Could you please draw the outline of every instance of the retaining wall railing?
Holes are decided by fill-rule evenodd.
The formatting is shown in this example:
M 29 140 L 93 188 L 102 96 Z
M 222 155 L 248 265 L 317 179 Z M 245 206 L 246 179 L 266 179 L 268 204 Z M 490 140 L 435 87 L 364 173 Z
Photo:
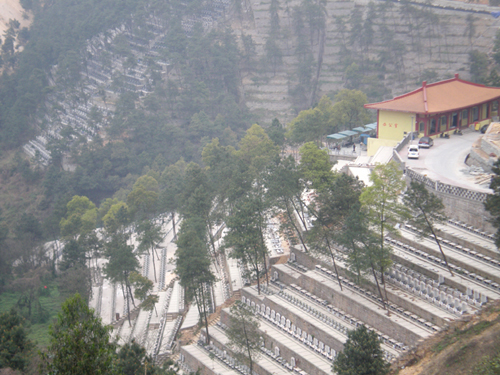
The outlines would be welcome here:
M 446 194 L 454 196 L 473 201 L 484 202 L 487 198 L 489 194 L 476 191 L 452 185 L 446 184 L 436 180 L 431 179 L 418 173 L 411 169 L 406 169 L 406 176 L 410 178 L 413 181 L 417 181 L 424 184 L 427 187 L 437 192 Z

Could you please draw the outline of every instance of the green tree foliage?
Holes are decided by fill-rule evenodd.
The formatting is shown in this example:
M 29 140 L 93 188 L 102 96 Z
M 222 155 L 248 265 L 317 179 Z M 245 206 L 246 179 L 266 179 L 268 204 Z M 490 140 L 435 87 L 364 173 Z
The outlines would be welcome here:
M 205 327 L 207 334 L 207 345 L 209 342 L 208 317 L 210 300 L 210 296 L 208 290 L 215 281 L 215 277 L 210 268 L 211 263 L 207 247 L 206 228 L 205 224 L 201 218 L 192 217 L 184 220 L 181 227 L 177 241 L 176 260 L 176 272 L 179 277 L 181 286 L 185 287 L 186 293 L 186 299 L 189 301 L 195 300 L 200 316 L 200 320 L 205 323 Z
M 483 84 L 487 83 L 488 77 L 488 54 L 474 50 L 469 53 L 469 59 L 471 79 L 474 82 Z
M 320 150 L 313 142 L 307 142 L 300 149 L 300 168 L 307 186 L 318 191 L 322 191 L 332 185 L 334 176 L 332 172 L 332 164 L 330 163 L 328 153 L 324 150 Z
M 89 309 L 86 303 L 77 293 L 75 296 L 65 301 L 61 307 L 62 311 L 58 314 L 57 321 L 50 327 L 49 332 L 51 339 L 47 352 L 42 354 L 48 372 L 52 373 L 88 375 L 95 374 L 108 374 L 112 372 L 115 349 L 115 345 L 110 342 L 110 328 L 103 326 L 101 320 L 95 316 L 93 310 Z
M 76 265 L 75 267 L 69 268 L 57 276 L 58 285 L 58 289 L 61 294 L 62 295 L 68 298 L 77 293 L 88 303 L 92 294 L 92 284 L 91 269 L 81 265 Z
M 43 289 L 43 284 L 42 282 L 47 280 L 49 273 L 45 268 L 39 267 L 37 269 L 27 272 L 21 277 L 16 278 L 9 286 L 9 290 L 19 293 L 19 298 L 15 305 L 18 312 L 32 323 L 45 323 L 48 317 L 47 312 L 42 306 L 39 298 Z
M 167 374 L 167 372 L 154 365 L 154 360 L 146 354 L 145 348 L 139 345 L 134 340 L 130 343 L 127 343 L 120 348 L 116 355 L 115 365 L 116 367 L 117 373 L 124 375 L 137 375 L 145 373 L 151 375 L 160 375 Z M 175 375 L 175 372 L 171 373 L 167 375 Z
M 342 231 L 347 225 L 348 218 L 355 212 L 359 212 L 359 198 L 363 185 L 356 179 L 345 174 L 334 175 L 331 184 L 322 189 L 317 191 L 317 196 L 314 201 L 314 205 L 309 210 L 315 218 L 312 229 L 308 235 L 308 239 L 311 245 L 312 250 L 330 257 L 338 275 L 333 247 L 333 243 L 343 243 L 340 235 Z M 339 279 L 339 284 L 342 289 L 342 287 Z M 360 257 L 359 255 L 354 258 Z
M 371 186 L 366 187 L 360 196 L 360 201 L 365 211 L 372 228 L 378 238 L 379 246 L 372 249 L 376 250 L 372 257 L 376 266 L 381 274 L 382 281 L 385 289 L 384 274 L 385 270 L 392 264 L 390 257 L 390 248 L 384 244 L 384 239 L 387 232 L 393 232 L 397 230 L 393 226 L 400 220 L 408 217 L 408 213 L 407 209 L 403 204 L 399 202 L 399 195 L 405 190 L 406 185 L 402 177 L 402 172 L 394 161 L 384 165 L 378 165 L 371 171 L 370 178 Z
M 372 331 L 368 331 L 364 325 L 356 329 L 348 332 L 348 338 L 341 353 L 337 357 L 333 366 L 333 371 L 339 375 L 385 375 L 389 373 L 390 364 L 385 361 L 381 347 L 376 333 Z
M 186 169 L 183 191 L 181 195 L 181 199 L 183 203 L 180 208 L 180 212 L 184 218 L 196 218 L 204 221 L 206 229 L 203 234 L 207 234 L 212 248 L 213 256 L 216 253 L 215 242 L 213 230 L 217 217 L 212 214 L 214 191 L 210 185 L 206 171 L 197 164 L 191 162 Z
M 70 239 L 63 247 L 63 256 L 61 261 L 60 266 L 63 271 L 75 267 L 85 267 L 87 258 L 86 254 L 86 250 L 84 246 L 82 246 L 81 242 L 74 239 Z
M 180 208 L 180 197 L 183 191 L 184 181 L 184 177 L 186 166 L 186 162 L 182 159 L 174 164 L 166 167 L 162 173 L 159 181 L 161 190 L 160 197 L 160 204 L 163 210 L 170 212 L 172 220 L 174 235 L 174 239 L 176 239 L 175 214 Z
M 130 274 L 138 269 L 139 263 L 136 256 L 133 251 L 134 250 L 132 246 L 128 245 L 128 235 L 121 233 L 113 233 L 105 244 L 105 249 L 104 256 L 108 259 L 108 263 L 104 267 L 104 273 L 107 278 L 113 282 L 120 284 L 122 289 L 123 294 L 127 299 L 126 305 L 128 309 L 129 325 L 130 323 L 130 304 L 127 302 L 130 297 L 135 306 L 129 278 Z
M 210 186 L 214 193 L 215 202 L 213 215 L 216 215 L 216 221 L 222 220 L 226 213 L 227 204 L 233 190 L 234 178 L 237 167 L 236 149 L 232 146 L 224 146 L 220 144 L 218 138 L 215 138 L 205 146 L 202 152 L 202 158 L 203 162 L 206 166 L 206 173 Z
M 428 191 L 423 183 L 412 181 L 409 188 L 408 188 L 403 197 L 403 201 L 410 210 L 414 211 L 410 217 L 409 222 L 417 228 L 423 236 L 431 234 L 439 248 L 445 262 L 451 275 L 453 276 L 453 272 L 449 266 L 437 234 L 436 225 L 446 221 L 445 208 L 442 200 L 432 193 Z
M 266 132 L 271 140 L 273 141 L 275 145 L 281 147 L 279 148 L 283 148 L 285 143 L 285 136 L 286 130 L 277 118 L 274 118 L 272 121 L 271 126 L 266 129 Z
M 500 161 L 496 161 L 494 165 L 493 170 L 494 176 L 490 184 L 490 189 L 494 190 L 492 194 L 488 196 L 485 202 L 485 207 L 487 211 L 491 214 L 492 218 L 492 223 L 494 227 L 498 228 L 495 234 L 495 243 L 498 249 L 500 246 Z
M 138 178 L 133 187 L 133 189 L 127 197 L 127 204 L 130 210 L 131 215 L 140 220 L 151 218 L 156 212 L 158 206 L 159 190 L 158 183 L 152 176 L 145 175 Z
M 247 131 L 245 135 L 241 140 L 239 144 L 240 149 L 236 153 L 237 155 L 249 168 L 250 175 L 256 178 L 265 168 L 274 157 L 279 153 L 279 148 L 275 146 L 262 127 L 254 123 Z
M 116 203 L 112 204 L 107 210 L 105 205 L 101 205 L 100 209 L 102 208 L 105 213 L 102 219 L 103 224 L 105 230 L 109 233 L 119 232 L 122 227 L 129 223 L 130 218 L 129 216 L 128 207 L 125 202 L 119 201 L 116 198 Z
M 337 129 L 351 129 L 355 127 L 364 125 L 369 122 L 369 117 L 364 105 L 368 102 L 366 94 L 358 90 L 352 90 L 344 89 L 335 95 L 333 108 L 332 111 L 333 122 Z
M 293 228 L 294 233 L 297 235 L 305 251 L 308 252 L 308 248 L 306 244 L 303 232 L 295 218 L 295 212 L 299 215 L 303 225 L 305 225 L 303 214 L 304 208 L 304 203 L 301 196 L 305 187 L 302 171 L 296 163 L 294 157 L 290 156 L 286 158 L 276 158 L 274 162 L 270 164 L 265 179 L 265 186 L 267 190 L 267 196 L 273 206 L 275 214 L 279 214 L 283 211 L 285 219 L 282 224 L 284 229 Z
M 134 287 L 134 297 L 142 301 L 141 306 L 143 310 L 149 311 L 155 308 L 156 303 L 158 303 L 159 299 L 158 295 L 151 294 L 154 286 L 153 282 L 146 277 L 143 276 L 137 272 L 132 272 L 129 277 L 131 285 Z
M 159 259 L 158 255 L 156 252 L 156 246 L 163 240 L 162 224 L 157 222 L 153 220 L 143 220 L 138 224 L 137 229 L 138 235 L 139 245 L 138 249 L 143 252 L 149 252 L 152 258 L 153 262 L 153 267 L 154 271 L 155 283 L 157 281 L 156 276 L 155 255 Z
M 32 342 L 28 339 L 26 330 L 23 324 L 23 319 L 13 308 L 11 311 L 0 314 L 0 368 L 11 368 L 15 370 L 24 370 L 28 364 L 29 360 L 29 354 L 33 346 Z
M 311 142 L 314 141 L 319 143 L 322 137 L 328 134 L 335 132 L 336 128 L 335 124 L 333 122 L 333 107 L 331 101 L 327 96 L 323 96 L 318 104 L 315 108 L 301 111 L 297 117 L 292 120 L 288 127 L 289 132 L 288 135 L 291 141 L 295 143 Z
M 257 281 L 258 292 L 260 295 L 260 279 L 263 274 L 267 272 L 266 262 L 266 258 L 268 251 L 264 239 L 263 231 L 266 224 L 266 219 L 263 213 L 265 210 L 261 196 L 257 193 L 242 198 L 237 201 L 230 216 L 226 219 L 226 227 L 228 231 L 224 239 L 226 248 L 231 248 L 230 257 L 237 259 L 250 268 L 250 274 L 246 275 L 251 279 L 255 278 Z
M 253 312 L 249 311 L 249 308 L 239 301 L 238 301 L 230 308 L 230 320 L 228 329 L 225 332 L 229 341 L 227 345 L 230 350 L 234 353 L 236 359 L 241 363 L 247 365 L 252 373 L 254 362 L 259 358 L 261 342 L 260 338 L 259 323 Z
M 500 77 L 497 72 L 495 68 L 490 71 L 490 75 L 488 76 L 487 85 L 495 87 L 500 87 Z
M 96 225 L 97 215 L 97 211 L 96 207 L 87 197 L 81 196 L 74 196 L 71 201 L 67 205 L 67 213 L 66 218 L 61 219 L 60 225 L 61 229 L 61 234 L 67 238 L 71 238 L 76 239 L 78 235 L 83 235 L 94 229 Z

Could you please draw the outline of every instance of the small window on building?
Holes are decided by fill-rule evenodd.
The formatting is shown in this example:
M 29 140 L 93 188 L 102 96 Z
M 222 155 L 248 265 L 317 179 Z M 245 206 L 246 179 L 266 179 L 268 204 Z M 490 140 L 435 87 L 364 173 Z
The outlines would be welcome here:
M 471 121 L 473 122 L 478 121 L 479 117 L 478 107 L 476 106 L 477 107 L 473 107 L 471 111 Z
M 430 121 L 430 125 L 429 134 L 433 134 L 437 132 L 436 119 L 431 119 Z
M 447 117 L 448 116 L 444 115 L 440 117 L 440 127 L 439 131 L 442 132 L 446 130 L 447 122 Z
M 419 133 L 424 133 L 425 129 L 425 123 L 422 121 L 420 121 L 419 124 L 419 130 L 418 128 Z

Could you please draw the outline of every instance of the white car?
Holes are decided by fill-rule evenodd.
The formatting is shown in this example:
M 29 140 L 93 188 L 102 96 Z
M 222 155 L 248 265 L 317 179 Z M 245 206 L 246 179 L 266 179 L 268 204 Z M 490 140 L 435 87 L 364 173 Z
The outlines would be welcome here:
M 418 159 L 419 157 L 419 149 L 418 145 L 410 145 L 408 148 L 408 154 L 407 158 L 410 159 Z

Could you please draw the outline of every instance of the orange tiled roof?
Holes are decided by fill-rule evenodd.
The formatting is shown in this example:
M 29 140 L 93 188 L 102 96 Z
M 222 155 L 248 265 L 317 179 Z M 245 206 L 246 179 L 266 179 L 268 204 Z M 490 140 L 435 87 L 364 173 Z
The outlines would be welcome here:
M 417 113 L 426 114 L 439 113 L 451 111 L 472 106 L 496 99 L 500 97 L 500 88 L 486 86 L 462 80 L 455 73 L 455 78 L 434 83 L 428 85 L 424 81 L 421 87 L 409 93 L 396 97 L 393 99 L 377 103 L 365 104 L 365 108 L 372 109 Z

